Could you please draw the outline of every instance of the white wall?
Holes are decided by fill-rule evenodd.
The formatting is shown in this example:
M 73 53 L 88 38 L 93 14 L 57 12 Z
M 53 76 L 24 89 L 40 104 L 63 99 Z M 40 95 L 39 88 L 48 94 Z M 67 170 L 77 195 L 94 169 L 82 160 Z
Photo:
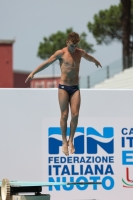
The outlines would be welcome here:
M 7 178 L 10 180 L 33 181 L 43 181 L 42 174 L 42 122 L 45 118 L 49 117 L 56 118 L 60 119 L 60 111 L 58 103 L 58 93 L 57 89 L 0 89 L 0 179 Z M 80 119 L 85 118 L 133 118 L 132 106 L 133 104 L 133 90 L 85 90 L 81 89 L 81 100 Z

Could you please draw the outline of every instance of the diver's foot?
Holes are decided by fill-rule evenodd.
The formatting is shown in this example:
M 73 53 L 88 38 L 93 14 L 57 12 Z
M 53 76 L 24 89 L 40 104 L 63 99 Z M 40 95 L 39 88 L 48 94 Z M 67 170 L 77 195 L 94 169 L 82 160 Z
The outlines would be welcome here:
M 67 157 L 69 154 L 68 147 L 68 143 L 66 142 L 62 144 L 62 151 Z
M 69 150 L 70 154 L 72 154 L 76 151 L 75 150 L 73 143 L 74 142 L 68 141 Z

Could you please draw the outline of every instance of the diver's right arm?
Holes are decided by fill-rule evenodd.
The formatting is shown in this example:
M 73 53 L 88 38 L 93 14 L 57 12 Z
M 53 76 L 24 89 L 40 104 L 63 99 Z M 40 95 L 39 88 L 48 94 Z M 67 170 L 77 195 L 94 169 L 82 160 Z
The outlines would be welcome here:
M 59 50 L 55 52 L 48 60 L 44 62 L 40 65 L 32 72 L 30 74 L 25 81 L 25 83 L 32 79 L 33 79 L 34 75 L 39 72 L 45 69 L 46 68 L 58 59 L 62 57 L 63 53 L 63 51 L 61 50 Z

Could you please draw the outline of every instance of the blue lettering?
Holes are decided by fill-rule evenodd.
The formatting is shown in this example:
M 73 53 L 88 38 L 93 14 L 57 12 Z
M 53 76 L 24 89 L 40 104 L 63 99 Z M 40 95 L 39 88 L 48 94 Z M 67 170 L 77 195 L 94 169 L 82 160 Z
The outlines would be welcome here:
M 74 157 L 74 163 L 79 163 L 79 157 Z
M 67 159 L 68 163 L 72 163 L 72 157 L 67 157 Z
M 77 189 L 82 190 L 86 190 L 88 186 L 89 185 L 76 185 Z M 82 176 L 78 178 L 77 178 L 76 182 L 82 182 L 80 181 L 87 182 L 88 182 L 87 178 Z
M 72 170 L 72 175 L 79 175 L 79 173 L 77 172 L 75 172 L 74 168 L 75 170 L 75 165 L 73 165 L 71 166 Z
M 51 175 L 52 175 L 51 165 L 49 165 L 48 168 L 48 174 Z
M 133 147 L 133 137 L 127 137 L 127 138 L 129 141 L 129 147 Z
M 102 163 L 108 163 L 108 157 L 102 157 Z
M 109 158 L 109 163 L 114 163 L 114 158 L 115 157 L 111 156 Z
M 102 186 L 105 190 L 111 190 L 114 186 L 114 179 L 112 177 L 108 176 L 103 177 L 102 181 L 100 181 L 101 179 L 101 177 L 99 176 L 91 176 L 87 178 L 83 176 L 78 177 L 75 181 L 75 177 L 71 177 L 69 178 L 71 183 L 74 182 L 91 182 L 98 183 L 96 182 L 102 182 Z M 62 189 L 60 188 L 61 186 L 64 190 L 69 191 L 74 189 L 75 186 L 78 190 L 85 190 L 89 187 L 91 187 L 94 189 L 92 190 L 97 190 L 99 186 L 97 185 L 99 184 L 94 184 L 90 185 L 86 184 L 83 184 L 79 185 L 81 184 L 73 185 L 75 184 L 69 185 L 56 185 L 56 184 L 53 186 L 49 186 L 49 191 L 52 191 L 55 187 L 55 190 L 59 191 Z M 51 182 L 63 182 L 67 183 L 67 177 L 61 177 L 63 178 L 58 177 L 57 176 L 55 180 L 53 177 L 49 177 L 48 181 Z
M 133 151 L 122 151 L 122 164 L 125 165 L 133 165 Z M 130 154 L 132 155 L 127 155 Z M 130 159 L 130 160 L 129 161 L 129 159 Z
M 123 135 L 132 135 L 133 133 L 133 128 L 130 128 L 130 130 L 126 129 L 128 128 L 123 128 L 121 132 L 122 132 Z
M 74 185 L 63 185 L 63 189 L 67 191 L 69 191 L 73 189 L 74 187 Z M 66 177 L 62 177 L 62 182 L 67 182 Z M 74 182 L 74 177 L 70 177 L 70 182 Z
M 68 174 L 66 175 L 70 175 L 70 173 L 67 165 L 64 165 L 61 175 Z
M 125 147 L 125 137 L 122 137 L 122 147 Z
M 54 163 L 59 163 L 59 157 L 54 157 Z
M 53 165 L 53 168 L 55 168 L 55 174 L 58 175 L 59 175 L 59 168 L 61 168 L 61 165 Z
M 87 165 L 85 172 L 85 175 L 89 174 L 93 175 L 93 173 L 92 169 L 90 165 Z
M 112 177 L 108 176 L 107 176 L 103 178 L 102 181 L 102 185 L 105 190 L 111 190 L 114 186 L 114 179 Z M 110 185 L 108 186 L 106 185 L 106 181 L 110 180 L 108 181 L 110 181 Z
M 90 181 L 91 180 L 94 182 L 98 182 L 100 180 L 100 176 L 96 176 L 94 177 L 90 177 Z M 93 184 L 93 190 L 97 190 L 97 186 L 99 186 L 97 184 Z
M 127 128 L 123 128 L 121 131 L 123 135 L 127 135 L 129 133 L 127 131 L 129 130 Z
M 81 157 L 80 162 L 81 163 L 85 163 L 85 161 L 84 157 Z
M 56 186 L 50 186 L 48 187 L 50 192 L 51 191 L 53 190 L 53 187 L 58 191 L 60 191 L 60 185 L 54 185 Z M 58 177 L 57 176 L 56 181 L 51 177 L 49 177 L 48 182 L 60 182 L 60 177 Z
M 60 163 L 65 163 L 66 162 L 66 158 L 65 157 L 61 157 L 60 159 Z
M 103 165 L 95 165 L 95 172 L 96 176 L 98 173 L 103 174 Z
M 111 165 L 107 165 L 107 167 L 105 171 L 106 176 L 108 174 L 114 174 L 113 170 Z
M 129 134 L 129 135 L 133 134 L 133 128 L 131 128 Z
M 80 175 L 83 175 L 83 165 L 80 165 Z
M 95 159 L 96 164 L 97 163 L 100 163 L 101 161 L 101 157 L 97 156 Z
M 48 163 L 51 163 L 53 161 L 53 157 L 48 157 Z

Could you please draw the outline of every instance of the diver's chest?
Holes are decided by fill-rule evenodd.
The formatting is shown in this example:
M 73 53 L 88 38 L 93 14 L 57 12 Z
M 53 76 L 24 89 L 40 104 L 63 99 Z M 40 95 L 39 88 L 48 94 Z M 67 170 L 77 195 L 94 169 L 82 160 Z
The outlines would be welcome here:
M 63 59 L 63 63 L 67 65 L 71 64 L 70 65 L 72 64 L 77 65 L 80 63 L 80 58 L 79 57 L 75 55 L 76 56 L 64 56 Z

